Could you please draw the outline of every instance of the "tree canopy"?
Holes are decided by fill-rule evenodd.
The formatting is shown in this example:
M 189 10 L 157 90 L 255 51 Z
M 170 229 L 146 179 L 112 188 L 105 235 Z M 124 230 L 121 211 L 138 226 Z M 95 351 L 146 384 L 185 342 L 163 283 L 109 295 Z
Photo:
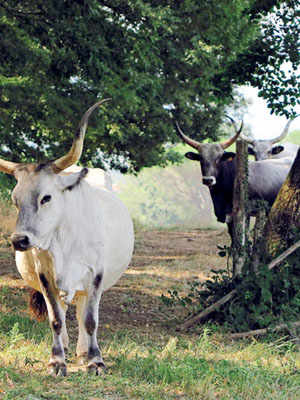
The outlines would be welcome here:
M 300 9 L 299 2 L 294 0 L 288 0 L 284 2 L 279 2 L 272 10 L 273 12 L 269 14 L 261 20 L 260 25 L 261 30 L 259 35 L 245 52 L 239 55 L 238 61 L 229 66 L 228 72 L 232 79 L 231 82 L 238 84 L 250 83 L 259 89 L 259 95 L 265 99 L 272 113 L 280 115 L 284 115 L 288 118 L 296 115 L 295 106 L 300 103 Z M 242 67 L 243 73 L 239 72 Z
M 198 139 L 218 139 L 220 122 L 224 114 L 224 107 L 232 102 L 232 92 L 234 84 L 253 82 L 260 86 L 277 113 L 277 103 L 282 96 L 281 88 L 278 98 L 269 90 L 271 83 L 278 80 L 279 63 L 293 58 L 295 67 L 300 60 L 291 42 L 295 38 L 289 29 L 281 31 L 285 41 L 284 49 L 277 44 L 278 38 L 271 39 L 271 22 L 266 21 L 262 30 L 262 18 L 277 6 L 282 6 L 277 11 L 294 25 L 296 2 L 273 0 L 185 0 L 181 1 L 173 0 L 50 0 L 46 2 L 39 0 L 0 0 L 0 124 L 1 138 L 0 157 L 15 161 L 28 161 L 57 158 L 70 146 L 73 133 L 83 112 L 98 99 L 111 97 L 112 101 L 104 105 L 97 115 L 92 117 L 81 162 L 102 168 L 105 164 L 123 170 L 137 171 L 146 166 L 159 165 L 178 160 L 181 156 L 165 143 L 178 142 L 170 114 L 181 121 L 190 134 Z M 286 93 L 286 103 L 290 97 L 295 102 L 295 91 Z M 271 57 L 275 60 L 273 70 L 268 69 Z M 283 55 L 277 63 L 277 54 Z

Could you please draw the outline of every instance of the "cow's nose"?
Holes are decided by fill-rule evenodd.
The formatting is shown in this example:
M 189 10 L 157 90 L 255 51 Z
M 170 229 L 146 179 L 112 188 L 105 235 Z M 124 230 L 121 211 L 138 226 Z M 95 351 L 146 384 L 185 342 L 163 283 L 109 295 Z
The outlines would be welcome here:
M 203 177 L 202 182 L 204 185 L 211 186 L 215 184 L 216 183 L 216 179 L 212 176 L 208 176 L 210 177 Z
M 24 251 L 28 250 L 31 246 L 30 247 L 30 242 L 28 236 L 20 234 L 13 234 L 11 237 L 12 243 L 16 251 Z

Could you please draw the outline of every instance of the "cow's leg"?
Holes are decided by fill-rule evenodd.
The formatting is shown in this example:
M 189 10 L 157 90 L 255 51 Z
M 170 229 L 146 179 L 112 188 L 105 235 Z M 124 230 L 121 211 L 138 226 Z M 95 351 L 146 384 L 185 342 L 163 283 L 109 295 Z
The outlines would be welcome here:
M 39 277 L 41 289 L 45 299 L 47 307 L 49 319 L 50 326 L 52 331 L 53 339 L 53 343 L 51 357 L 49 362 L 49 366 L 51 367 L 52 371 L 55 375 L 60 374 L 64 376 L 66 375 L 67 371 L 65 360 L 65 356 L 64 345 L 68 344 L 66 328 L 65 323 L 65 310 L 58 298 L 56 298 L 55 293 L 50 282 L 44 274 L 40 272 Z
M 76 352 L 78 357 L 87 359 L 88 365 L 88 370 L 96 372 L 97 375 L 99 367 L 104 368 L 105 367 L 97 341 L 97 337 L 99 305 L 102 292 L 101 283 L 102 279 L 102 275 L 98 274 L 93 281 L 92 285 L 87 296 L 84 298 L 78 298 L 76 306 L 77 308 L 77 316 L 79 328 L 79 334 Z
M 88 352 L 89 340 L 87 332 L 85 328 L 85 312 L 87 305 L 87 297 L 85 296 L 81 296 L 76 299 L 76 315 L 78 323 L 78 327 L 79 331 L 76 349 L 76 353 L 78 360 L 79 358 L 80 363 L 84 363 L 87 361 L 88 357 Z
M 69 339 L 66 324 L 66 314 L 68 307 L 63 301 L 59 301 L 61 307 L 63 311 L 62 320 L 62 328 L 61 332 L 63 345 L 64 346 L 65 354 L 68 350 L 69 344 Z

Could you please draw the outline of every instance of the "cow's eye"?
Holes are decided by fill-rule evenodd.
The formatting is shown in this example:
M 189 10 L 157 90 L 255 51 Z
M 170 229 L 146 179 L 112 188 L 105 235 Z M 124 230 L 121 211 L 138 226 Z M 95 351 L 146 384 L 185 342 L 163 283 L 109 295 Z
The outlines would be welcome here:
M 40 202 L 41 204 L 42 205 L 50 201 L 51 199 L 51 195 L 45 195 L 41 200 Z

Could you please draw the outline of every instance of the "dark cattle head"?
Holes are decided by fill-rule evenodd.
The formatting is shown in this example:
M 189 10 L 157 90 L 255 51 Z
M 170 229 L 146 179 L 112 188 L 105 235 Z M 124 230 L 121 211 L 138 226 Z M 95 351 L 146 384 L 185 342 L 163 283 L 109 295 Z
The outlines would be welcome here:
M 70 192 L 81 180 L 87 173 L 86 167 L 78 173 L 68 174 L 59 174 L 64 170 L 75 163 L 81 156 L 85 134 L 89 118 L 92 112 L 101 104 L 109 99 L 105 99 L 95 104 L 86 111 L 81 120 L 73 141 L 72 147 L 67 154 L 56 160 L 43 164 L 20 164 L 0 159 L 0 171 L 14 175 L 17 180 L 17 184 L 12 193 L 12 199 L 18 210 L 18 216 L 15 231 L 12 236 L 12 242 L 16 250 L 21 251 L 25 251 L 33 247 L 38 247 L 46 250 L 51 239 L 51 234 L 55 231 L 56 227 L 60 220 L 64 209 L 64 202 L 65 194 Z
M 281 134 L 277 137 L 271 140 L 257 140 L 249 138 L 241 133 L 241 138 L 248 143 L 248 153 L 254 156 L 255 160 L 258 161 L 270 158 L 272 158 L 285 150 L 285 144 L 275 144 L 282 140 L 287 136 L 291 122 L 296 118 L 293 118 L 288 121 Z
M 196 160 L 200 162 L 201 169 L 202 173 L 202 183 L 210 187 L 216 184 L 216 180 L 219 173 L 219 167 L 221 162 L 231 159 L 235 157 L 234 153 L 223 151 L 236 141 L 242 130 L 243 124 L 242 122 L 240 129 L 235 128 L 236 132 L 234 136 L 227 140 L 223 142 L 219 143 L 200 143 L 190 138 L 184 134 L 177 123 L 176 124 L 177 128 L 180 136 L 183 140 L 186 143 L 197 150 L 197 153 L 193 152 L 189 152 L 184 155 L 191 160 Z

